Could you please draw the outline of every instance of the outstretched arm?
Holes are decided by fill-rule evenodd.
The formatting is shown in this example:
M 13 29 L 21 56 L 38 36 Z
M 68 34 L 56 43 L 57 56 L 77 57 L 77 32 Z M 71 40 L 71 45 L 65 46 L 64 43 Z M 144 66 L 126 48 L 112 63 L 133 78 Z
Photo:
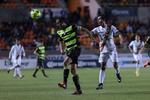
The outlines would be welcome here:
M 95 38 L 92 36 L 92 32 L 88 30 L 88 29 L 81 26 L 77 26 L 80 31 L 84 31 L 91 39 Z
M 65 49 L 64 51 L 65 47 L 63 41 L 59 41 L 59 48 L 61 53 L 63 54 L 65 51 Z

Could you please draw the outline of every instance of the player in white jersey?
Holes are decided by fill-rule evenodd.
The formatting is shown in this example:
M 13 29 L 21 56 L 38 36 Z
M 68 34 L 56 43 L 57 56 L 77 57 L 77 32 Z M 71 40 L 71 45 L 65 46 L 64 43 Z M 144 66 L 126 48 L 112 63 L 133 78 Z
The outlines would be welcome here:
M 19 76 L 21 78 L 25 77 L 21 74 L 21 60 L 23 56 L 24 58 L 25 54 L 24 47 L 20 44 L 20 40 L 16 39 L 15 43 L 16 42 L 13 46 L 12 46 L 10 51 L 9 54 L 9 60 L 11 61 L 12 65 L 13 66 L 8 69 L 8 73 L 11 72 L 9 71 L 14 69 L 14 75 L 12 76 L 16 77 Z
M 99 74 L 99 83 L 97 88 L 96 88 L 97 90 L 102 89 L 103 89 L 103 85 L 105 76 L 105 71 L 107 62 L 110 57 L 113 63 L 113 65 L 116 71 L 116 76 L 119 83 L 121 82 L 121 78 L 119 69 L 118 64 L 118 56 L 116 48 L 114 41 L 113 36 L 118 34 L 119 32 L 116 27 L 110 24 L 111 23 L 107 24 L 106 23 L 102 18 L 100 15 L 97 19 L 97 21 L 99 25 L 99 26 L 95 28 L 92 30 L 92 34 L 97 34 L 98 38 L 99 36 L 100 44 L 99 42 L 100 46 L 100 52 L 99 61 L 101 68 Z
M 141 40 L 140 36 L 141 35 L 137 34 L 136 33 L 135 40 L 130 42 L 129 46 L 128 46 L 131 53 L 132 53 L 135 60 L 136 66 L 136 75 L 138 78 L 139 74 L 139 70 L 142 63 L 142 57 L 141 52 L 144 46 L 144 42 L 142 41 Z

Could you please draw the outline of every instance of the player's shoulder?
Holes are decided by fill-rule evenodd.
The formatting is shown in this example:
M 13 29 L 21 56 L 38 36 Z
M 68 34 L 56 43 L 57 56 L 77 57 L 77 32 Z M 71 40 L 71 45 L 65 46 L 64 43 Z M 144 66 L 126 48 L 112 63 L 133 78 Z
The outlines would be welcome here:
M 100 31 L 104 28 L 102 26 L 98 26 L 92 29 L 94 30 L 91 31 L 98 31 L 99 30 Z

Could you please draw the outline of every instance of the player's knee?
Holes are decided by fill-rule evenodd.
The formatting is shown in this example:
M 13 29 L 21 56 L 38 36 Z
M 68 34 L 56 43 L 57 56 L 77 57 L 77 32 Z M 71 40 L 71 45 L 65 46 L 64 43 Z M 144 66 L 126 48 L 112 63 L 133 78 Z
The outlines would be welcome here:
M 106 69 L 106 64 L 107 63 L 103 62 L 99 65 L 101 65 L 101 69 L 104 70 Z
M 75 68 L 71 68 L 71 71 L 72 75 L 76 75 L 76 69 Z
M 114 67 L 114 68 L 118 68 L 118 63 L 116 62 L 113 63 Z

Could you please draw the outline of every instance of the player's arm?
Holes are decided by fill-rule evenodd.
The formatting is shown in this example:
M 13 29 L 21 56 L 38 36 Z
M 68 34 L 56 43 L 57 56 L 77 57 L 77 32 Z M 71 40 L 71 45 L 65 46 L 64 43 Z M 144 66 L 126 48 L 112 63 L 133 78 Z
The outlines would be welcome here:
M 38 52 L 37 54 L 38 48 L 36 48 L 33 53 L 38 56 L 39 56 Z
M 65 51 L 65 46 L 63 41 L 59 41 L 59 48 L 61 53 L 63 54 Z
M 7 59 L 11 60 L 14 49 L 14 46 L 12 46 L 10 51 L 9 54 L 9 58 Z
M 25 57 L 25 51 L 23 45 L 22 48 L 22 57 Z
M 92 37 L 92 32 L 88 30 L 88 29 L 81 26 L 77 26 L 78 28 L 78 30 L 82 31 L 88 35 L 91 39 L 94 39 L 93 35 Z
M 143 51 L 144 47 L 144 42 L 142 42 L 141 45 L 139 52 L 140 53 Z
M 148 36 L 145 42 L 145 44 L 150 44 L 150 36 Z
M 133 42 L 131 42 L 128 47 L 131 53 L 133 53 L 133 49 L 131 47 L 133 46 Z

